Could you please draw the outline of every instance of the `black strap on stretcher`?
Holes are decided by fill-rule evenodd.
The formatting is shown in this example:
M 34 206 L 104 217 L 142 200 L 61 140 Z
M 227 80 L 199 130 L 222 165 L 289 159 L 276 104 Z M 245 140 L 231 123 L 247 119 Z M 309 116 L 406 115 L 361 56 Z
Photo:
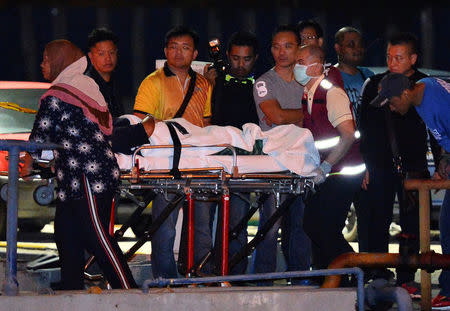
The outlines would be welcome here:
M 177 133 L 176 130 L 177 128 L 184 135 L 188 134 L 188 131 L 182 126 L 179 123 L 171 121 L 165 121 L 166 125 L 167 125 L 173 142 L 174 150 L 172 168 L 170 172 L 170 173 L 175 179 L 179 179 L 181 178 L 181 174 L 178 167 L 179 167 L 179 163 L 181 154 L 181 143 Z
M 177 123 L 172 121 L 165 121 L 169 129 L 170 134 L 172 138 L 174 146 L 174 151 L 173 166 L 170 174 L 174 176 L 174 178 L 178 179 L 182 178 L 178 168 L 181 152 L 181 144 L 177 134 L 174 128 L 175 127 L 184 134 L 188 133 L 184 127 Z M 191 69 L 189 71 L 190 79 L 188 89 L 182 103 L 173 118 L 178 118 L 182 117 L 193 94 L 195 89 L 197 74 Z

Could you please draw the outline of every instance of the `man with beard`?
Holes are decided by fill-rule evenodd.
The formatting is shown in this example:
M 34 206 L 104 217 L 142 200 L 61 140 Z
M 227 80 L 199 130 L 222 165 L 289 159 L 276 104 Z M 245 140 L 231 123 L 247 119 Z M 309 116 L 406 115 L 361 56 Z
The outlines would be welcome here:
M 358 123 L 361 99 L 361 93 L 362 87 L 366 79 L 374 75 L 372 71 L 365 67 L 360 66 L 364 59 L 365 49 L 361 32 L 355 28 L 347 26 L 342 28 L 335 33 L 335 43 L 334 47 L 337 55 L 338 63 L 333 66 L 339 70 L 343 82 L 343 86 L 350 100 L 354 120 Z M 358 224 L 358 235 L 359 251 L 367 251 L 367 222 L 371 221 L 366 217 L 368 213 L 364 213 L 366 194 L 364 190 L 360 190 L 355 195 L 353 202 L 357 214 Z M 355 136 L 359 137 L 359 132 L 357 131 Z M 357 140 L 354 144 L 360 144 Z
M 335 43 L 334 47 L 338 58 L 338 62 L 335 66 L 340 71 L 344 84 L 344 88 L 352 104 L 353 112 L 355 120 L 358 120 L 361 100 L 361 93 L 362 87 L 366 79 L 374 75 L 374 73 L 368 68 L 360 66 L 363 63 L 365 51 L 361 32 L 355 28 L 346 26 L 340 29 L 335 35 Z
M 246 123 L 254 123 L 258 124 L 258 118 L 253 97 L 253 85 L 255 81 L 253 74 L 254 65 L 258 57 L 258 44 L 256 36 L 250 32 L 240 31 L 232 34 L 228 42 L 226 53 L 230 67 L 226 72 L 217 70 L 211 66 L 205 69 L 205 77 L 214 85 L 211 102 L 212 108 L 212 115 L 211 122 L 214 125 L 227 126 L 232 126 L 240 128 Z M 249 206 L 249 194 L 230 194 L 230 206 L 229 223 L 230 229 L 234 228 L 248 212 Z M 247 244 L 247 232 L 246 228 L 239 232 L 237 237 L 229 242 L 229 259 Z M 245 257 L 230 270 L 230 274 L 245 274 L 247 266 L 247 258 Z M 216 255 L 216 268 L 218 268 L 219 259 Z M 218 232 L 215 237 L 220 236 Z M 218 231 L 222 229 L 218 226 Z

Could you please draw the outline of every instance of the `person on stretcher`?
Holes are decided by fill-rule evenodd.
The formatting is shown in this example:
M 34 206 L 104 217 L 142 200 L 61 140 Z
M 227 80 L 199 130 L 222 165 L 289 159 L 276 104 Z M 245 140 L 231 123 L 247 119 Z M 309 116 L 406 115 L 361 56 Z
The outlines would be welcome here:
M 121 154 L 131 154 L 134 147 L 144 144 L 159 145 L 173 145 L 173 141 L 166 122 L 176 123 L 176 133 L 182 145 L 202 146 L 206 148 L 183 148 L 182 157 L 193 159 L 218 154 L 224 154 L 225 147 L 209 147 L 217 145 L 230 145 L 242 149 L 244 154 L 262 154 L 270 156 L 282 169 L 277 170 L 287 170 L 303 176 L 311 176 L 312 171 L 319 165 L 319 156 L 310 131 L 293 125 L 283 125 L 263 132 L 258 125 L 251 123 L 244 124 L 243 130 L 230 126 L 214 126 L 198 127 L 182 118 L 173 119 L 165 122 L 154 122 L 151 118 L 142 120 L 132 115 L 125 115 L 118 119 L 113 134 L 113 150 L 118 158 L 121 169 L 129 169 L 129 167 L 122 167 L 120 159 L 124 157 Z M 173 148 L 166 148 L 162 149 L 153 149 L 141 150 L 142 156 L 157 158 L 168 158 L 173 156 Z
M 182 144 L 197 146 L 207 146 L 228 144 L 241 149 L 237 154 L 262 155 L 272 156 L 283 170 L 289 170 L 303 176 L 311 176 L 312 171 L 319 165 L 319 157 L 311 133 L 305 129 L 290 125 L 283 125 L 267 131 L 262 131 L 258 125 L 250 123 L 244 125 L 243 130 L 230 126 L 209 126 L 202 128 L 196 126 L 181 118 L 169 120 L 178 124 L 188 132 L 184 134 L 177 130 L 178 135 Z M 113 133 L 111 137 L 112 149 L 119 161 L 119 166 L 123 169 L 130 169 L 122 164 L 123 155 L 131 155 L 134 149 L 145 144 L 158 145 L 172 145 L 173 143 L 166 122 L 156 121 L 150 116 L 142 120 L 132 115 L 124 115 L 114 121 Z M 182 157 L 198 158 L 213 154 L 226 155 L 225 147 L 207 147 L 205 148 L 185 148 L 182 153 Z M 153 156 L 159 158 L 173 157 L 173 149 L 167 148 L 156 150 L 143 150 L 142 155 L 147 156 Z

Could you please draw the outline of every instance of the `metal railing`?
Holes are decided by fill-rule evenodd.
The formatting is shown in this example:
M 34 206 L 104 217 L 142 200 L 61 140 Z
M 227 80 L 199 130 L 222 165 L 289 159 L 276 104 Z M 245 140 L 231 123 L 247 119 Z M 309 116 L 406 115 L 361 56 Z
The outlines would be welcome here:
M 19 291 L 19 286 L 17 278 L 17 233 L 18 211 L 18 192 L 19 170 L 19 157 L 21 151 L 36 152 L 45 149 L 56 149 L 61 147 L 59 145 L 47 143 L 41 143 L 18 140 L 0 140 L 0 150 L 4 150 L 8 151 L 8 189 L 7 212 L 7 232 L 6 236 L 7 240 L 7 253 L 5 275 L 5 282 L 3 288 L 3 292 L 5 295 L 12 296 L 18 295 Z
M 418 190 L 419 194 L 419 208 L 420 230 L 420 252 L 425 253 L 430 251 L 430 190 L 435 189 L 450 189 L 450 180 L 413 179 L 405 180 L 405 190 Z M 422 310 L 431 310 L 431 276 L 429 272 L 423 269 L 421 271 L 421 280 Z
M 224 276 L 210 277 L 188 278 L 162 279 L 162 278 L 145 280 L 142 286 L 143 293 L 148 293 L 150 287 L 164 287 L 176 285 L 187 285 L 198 284 L 219 283 L 241 281 L 259 281 L 305 277 L 306 278 L 311 277 L 335 275 L 345 275 L 349 274 L 356 275 L 357 281 L 357 306 L 359 311 L 364 311 L 364 273 L 359 267 L 353 267 L 355 268 L 333 269 L 305 271 L 276 272 L 272 273 L 250 274 L 240 275 Z

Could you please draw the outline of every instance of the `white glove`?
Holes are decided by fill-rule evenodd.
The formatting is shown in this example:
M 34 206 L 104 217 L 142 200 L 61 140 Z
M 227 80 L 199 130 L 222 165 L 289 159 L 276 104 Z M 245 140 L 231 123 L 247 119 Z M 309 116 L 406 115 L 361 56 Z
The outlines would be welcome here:
M 320 164 L 321 165 L 311 172 L 316 174 L 313 178 L 313 182 L 316 184 L 320 184 L 324 182 L 326 180 L 326 176 L 331 170 L 331 164 L 326 161 L 324 161 Z

